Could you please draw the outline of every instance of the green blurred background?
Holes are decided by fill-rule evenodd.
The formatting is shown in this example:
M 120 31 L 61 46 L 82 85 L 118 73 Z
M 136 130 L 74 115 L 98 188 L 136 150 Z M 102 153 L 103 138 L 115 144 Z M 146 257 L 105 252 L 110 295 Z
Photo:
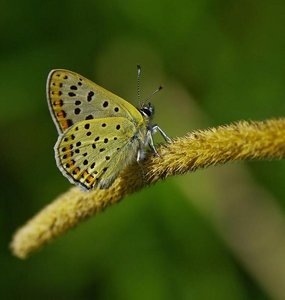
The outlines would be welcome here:
M 2 107 L 0 111 L 1 133 L 0 272 L 0 299 L 258 299 L 285 299 L 285 198 L 284 179 L 285 165 L 283 161 L 241 163 L 213 168 L 167 180 L 129 197 L 119 204 L 82 224 L 23 262 L 12 256 L 8 248 L 13 232 L 58 195 L 71 186 L 57 168 L 54 160 L 53 147 L 58 135 L 48 110 L 45 91 L 47 73 L 54 68 L 65 68 L 79 73 L 135 104 L 136 100 L 136 66 L 139 62 L 143 67 L 142 92 L 146 96 L 162 83 L 166 88 L 152 99 L 156 107 L 155 121 L 172 137 L 185 135 L 189 131 L 241 120 L 258 120 L 285 116 L 285 74 L 285 1 L 238 0 L 122 1 L 34 1 L 2 0 L 0 14 L 0 86 Z

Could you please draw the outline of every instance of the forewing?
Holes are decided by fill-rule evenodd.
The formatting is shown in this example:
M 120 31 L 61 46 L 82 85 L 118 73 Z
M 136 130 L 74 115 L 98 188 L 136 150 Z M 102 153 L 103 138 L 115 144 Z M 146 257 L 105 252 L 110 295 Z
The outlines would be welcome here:
M 50 111 L 56 126 L 59 133 L 63 132 L 76 123 L 85 120 L 107 117 L 124 117 L 135 123 L 139 123 L 142 121 L 142 117 L 138 110 L 132 105 L 118 96 L 108 91 L 89 80 L 78 74 L 67 70 L 58 69 L 50 72 L 47 82 L 47 95 Z
M 139 141 L 136 137 L 137 129 L 131 121 L 123 117 L 113 117 L 109 118 L 102 118 L 82 121 L 74 125 L 64 133 L 60 135 L 55 147 L 55 153 L 58 166 L 62 173 L 73 183 L 81 184 L 85 189 L 89 190 L 96 187 L 103 188 L 108 188 L 113 182 L 123 168 L 131 162 L 135 160 L 139 145 Z

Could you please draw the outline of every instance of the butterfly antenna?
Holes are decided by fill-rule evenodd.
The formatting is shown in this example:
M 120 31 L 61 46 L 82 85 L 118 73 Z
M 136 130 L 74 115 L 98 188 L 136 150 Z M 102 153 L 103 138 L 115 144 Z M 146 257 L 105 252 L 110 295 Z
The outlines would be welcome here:
M 137 68 L 137 96 L 139 105 L 141 106 L 141 102 L 140 91 L 140 83 L 141 71 L 141 67 L 138 63 Z
M 148 96 L 144 102 L 147 103 L 151 98 L 153 96 L 161 90 L 163 89 L 163 86 L 160 85 L 157 89 Z

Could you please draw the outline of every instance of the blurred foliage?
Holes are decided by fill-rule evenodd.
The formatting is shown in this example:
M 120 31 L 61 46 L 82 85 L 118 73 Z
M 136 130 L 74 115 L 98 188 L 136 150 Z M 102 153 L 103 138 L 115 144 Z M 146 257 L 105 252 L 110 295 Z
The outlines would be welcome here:
M 171 136 L 181 135 L 200 125 L 213 126 L 242 119 L 260 120 L 284 115 L 285 76 L 284 57 L 285 2 L 279 1 L 238 0 L 154 1 L 36 1 L 2 0 L 0 14 L 0 84 L 2 108 L 0 112 L 1 133 L 1 185 L 2 193 L 0 205 L 1 242 L 0 255 L 1 272 L 0 295 L 2 299 L 49 299 L 267 299 L 268 295 L 264 289 L 232 253 L 211 222 L 187 197 L 172 179 L 129 197 L 124 201 L 85 223 L 25 261 L 21 261 L 11 256 L 8 247 L 13 231 L 70 185 L 57 169 L 53 155 L 53 148 L 57 135 L 47 107 L 45 92 L 45 83 L 48 72 L 54 68 L 66 68 L 82 74 L 134 103 L 136 98 L 136 63 L 143 65 L 142 89 L 146 95 L 161 83 L 167 86 L 155 99 L 157 109 L 156 120 Z M 284 207 L 285 193 L 283 179 L 285 162 L 250 162 L 247 166 L 260 184 L 277 198 L 280 205 Z M 168 81 L 173 98 L 163 102 L 168 93 Z M 197 182 L 195 188 L 205 189 L 203 181 Z M 187 176 L 189 186 L 195 173 Z

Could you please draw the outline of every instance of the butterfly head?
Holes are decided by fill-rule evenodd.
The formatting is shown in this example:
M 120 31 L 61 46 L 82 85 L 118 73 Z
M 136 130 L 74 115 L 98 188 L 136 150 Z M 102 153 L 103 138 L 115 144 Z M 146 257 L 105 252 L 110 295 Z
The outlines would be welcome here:
M 137 94 L 138 102 L 140 103 L 140 107 L 138 108 L 137 108 L 143 117 L 150 120 L 153 117 L 154 113 L 154 108 L 150 102 L 147 101 L 164 87 L 160 86 L 145 99 L 143 103 L 140 100 L 140 84 L 141 70 L 141 66 L 139 65 L 137 65 Z
M 154 114 L 154 108 L 150 102 L 147 104 L 142 105 L 142 107 L 138 109 L 142 115 L 144 117 L 149 119 L 153 119 L 152 118 Z

